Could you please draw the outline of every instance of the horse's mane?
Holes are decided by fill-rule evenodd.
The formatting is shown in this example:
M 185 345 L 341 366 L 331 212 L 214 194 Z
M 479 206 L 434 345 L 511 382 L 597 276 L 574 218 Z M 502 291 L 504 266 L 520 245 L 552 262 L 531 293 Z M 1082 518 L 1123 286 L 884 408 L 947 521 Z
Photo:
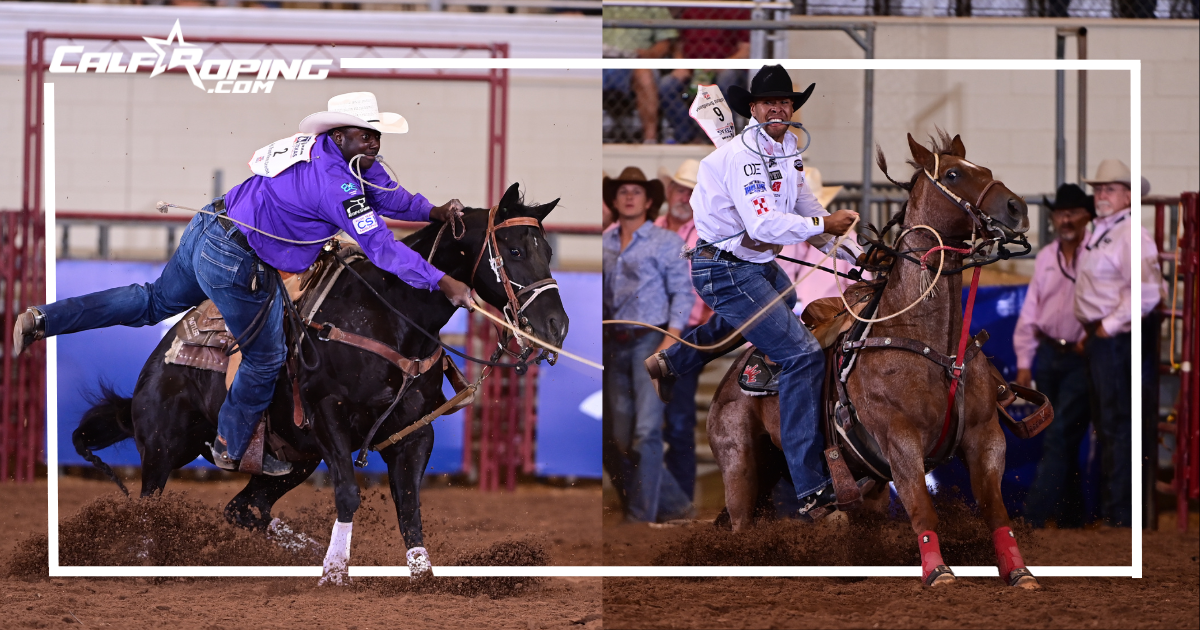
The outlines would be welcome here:
M 876 162 L 889 180 L 898 187 L 910 192 L 915 184 L 918 177 L 924 167 L 911 159 L 906 160 L 907 164 L 913 167 L 914 171 L 908 183 L 902 183 L 892 178 L 888 173 L 886 159 L 881 148 L 876 144 Z M 935 126 L 936 137 L 930 136 L 931 151 L 936 154 L 943 155 L 951 155 L 953 139 L 944 129 Z

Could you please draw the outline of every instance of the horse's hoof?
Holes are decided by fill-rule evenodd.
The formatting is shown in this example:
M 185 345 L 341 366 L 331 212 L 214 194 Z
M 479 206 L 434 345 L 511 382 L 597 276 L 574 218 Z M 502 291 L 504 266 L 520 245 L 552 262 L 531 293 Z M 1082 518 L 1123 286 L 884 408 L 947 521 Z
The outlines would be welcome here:
M 350 586 L 351 580 L 345 569 L 341 570 L 327 571 L 318 582 L 318 586 Z
M 944 565 L 939 565 L 931 571 L 929 575 L 925 577 L 924 582 L 925 586 L 934 587 L 949 584 L 956 582 L 956 577 L 948 566 Z
M 432 566 L 426 549 L 422 547 L 416 547 L 409 550 L 406 555 L 411 581 L 418 581 L 432 577 Z
M 1010 586 L 1020 588 L 1027 590 L 1039 590 L 1041 587 L 1038 581 L 1027 568 L 1021 567 L 1010 572 L 1008 582 Z

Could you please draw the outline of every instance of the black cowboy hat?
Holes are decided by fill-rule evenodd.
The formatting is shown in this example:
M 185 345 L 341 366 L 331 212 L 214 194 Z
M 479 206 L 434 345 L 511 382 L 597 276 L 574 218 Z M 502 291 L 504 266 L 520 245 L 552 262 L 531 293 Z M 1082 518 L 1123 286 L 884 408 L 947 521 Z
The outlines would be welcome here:
M 1043 205 L 1051 210 L 1057 210 L 1077 208 L 1085 208 L 1094 219 L 1096 215 L 1093 195 L 1087 195 L 1077 184 L 1063 184 L 1058 189 L 1053 203 L 1043 195 Z
M 780 65 L 764 65 L 752 80 L 750 90 L 735 85 L 730 88 L 726 99 L 733 111 L 746 118 L 751 118 L 749 106 L 752 101 L 763 98 L 780 97 L 790 97 L 792 101 L 794 110 L 798 110 L 808 99 L 815 87 L 815 83 L 811 84 L 804 92 L 795 92 L 791 78 L 787 71 Z
M 640 168 L 631 166 L 625 168 L 617 178 L 604 177 L 602 191 L 603 200 L 606 205 L 616 211 L 615 199 L 618 189 L 625 184 L 636 184 L 642 186 L 651 201 L 651 205 L 647 213 L 647 220 L 654 221 L 665 198 L 665 190 L 662 182 L 658 179 L 648 180 Z

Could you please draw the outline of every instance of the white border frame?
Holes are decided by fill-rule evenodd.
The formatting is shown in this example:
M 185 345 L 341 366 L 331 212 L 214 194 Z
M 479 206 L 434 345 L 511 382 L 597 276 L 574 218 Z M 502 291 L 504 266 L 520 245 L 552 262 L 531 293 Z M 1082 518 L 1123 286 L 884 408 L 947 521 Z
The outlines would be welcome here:
M 1141 60 L 1003 60 L 985 59 L 951 60 L 902 59 L 790 59 L 786 60 L 670 60 L 670 66 L 681 68 L 752 69 L 773 61 L 791 69 L 852 70 L 1114 70 L 1130 72 L 1130 152 L 1134 199 L 1140 199 L 1141 163 Z M 46 339 L 49 576 L 60 577 L 320 577 L 320 566 L 298 567 L 244 566 L 214 567 L 169 566 L 151 567 L 98 566 L 60 566 L 59 561 L 57 369 L 57 339 Z M 619 566 L 465 567 L 437 566 L 436 575 L 454 577 L 920 577 L 920 566 L 701 566 L 697 567 Z M 652 59 L 512 59 L 341 58 L 342 69 L 613 69 L 660 68 L 664 62 Z M 1141 433 L 1135 420 L 1131 434 L 1132 482 L 1132 561 L 1130 566 L 1030 566 L 1031 571 L 1039 577 L 1142 577 L 1142 516 Z M 50 254 L 55 244 L 55 130 L 54 83 L 44 83 L 46 243 L 46 296 L 56 294 L 56 256 Z M 351 577 L 408 577 L 407 567 L 349 566 Z M 959 577 L 999 577 L 996 566 L 953 566 Z M 1141 410 L 1141 369 L 1132 369 L 1131 412 Z M 1131 301 L 1132 337 L 1140 340 L 1141 324 L 1136 301 Z M 1131 239 L 1131 265 L 1141 260 L 1141 240 Z M 1134 367 L 1141 365 L 1141 343 L 1133 343 L 1131 360 Z M 1131 295 L 1140 295 L 1141 273 L 1132 273 Z M 1141 204 L 1134 204 L 1130 214 L 1137 226 L 1141 225 Z

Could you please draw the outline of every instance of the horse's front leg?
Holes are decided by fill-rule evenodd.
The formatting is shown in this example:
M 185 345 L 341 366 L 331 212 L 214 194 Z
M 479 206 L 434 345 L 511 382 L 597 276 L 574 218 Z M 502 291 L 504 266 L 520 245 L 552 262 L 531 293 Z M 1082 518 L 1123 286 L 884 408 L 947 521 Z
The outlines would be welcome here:
M 434 440 L 434 429 L 430 426 L 425 426 L 408 436 L 398 444 L 390 446 L 381 452 L 388 464 L 391 493 L 396 507 L 398 522 L 407 550 L 406 557 L 411 579 L 416 580 L 432 576 L 432 567 L 428 553 L 424 546 L 419 495 L 424 473 L 429 460 Z
M 912 529 L 917 535 L 922 568 L 922 581 L 929 586 L 955 582 L 955 576 L 943 560 L 936 532 L 938 517 L 925 481 L 924 458 L 924 447 L 921 433 L 903 417 L 896 415 L 889 420 L 886 438 L 880 442 L 892 470 L 894 484 L 901 500 L 910 517 Z
M 1010 585 L 1028 589 L 1040 589 L 1038 581 L 1027 569 L 1010 526 L 1010 521 L 1001 492 L 1001 482 L 1004 471 L 1006 448 L 1005 437 L 997 419 L 997 413 L 993 407 L 990 411 L 990 418 L 981 425 L 971 426 L 965 431 L 962 444 L 962 451 L 970 473 L 972 490 L 988 528 L 991 532 L 997 556 L 997 564 L 1001 579 Z
M 361 502 L 359 491 L 352 460 L 352 446 L 350 436 L 346 435 L 343 427 L 348 426 L 350 414 L 344 411 L 346 405 L 327 396 L 317 405 L 319 416 L 314 423 L 319 449 L 328 467 L 334 494 L 337 516 L 323 565 L 323 575 L 319 584 L 347 585 L 350 581 L 348 573 L 353 517 Z

